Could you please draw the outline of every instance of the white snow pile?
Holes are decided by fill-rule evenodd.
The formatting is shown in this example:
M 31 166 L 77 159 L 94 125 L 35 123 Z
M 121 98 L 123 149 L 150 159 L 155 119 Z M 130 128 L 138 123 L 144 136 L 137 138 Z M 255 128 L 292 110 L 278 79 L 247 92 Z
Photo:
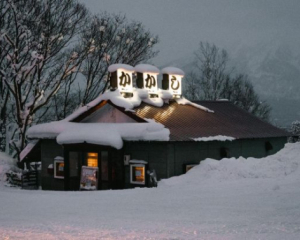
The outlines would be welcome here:
M 287 143 L 283 149 L 276 154 L 259 159 L 250 157 L 246 159 L 242 157 L 236 158 L 225 158 L 221 160 L 207 159 L 203 161 L 185 174 L 160 181 L 159 186 L 190 186 L 194 187 L 209 182 L 216 182 L 232 181 L 236 182 L 243 179 L 282 179 L 288 177 L 293 177 L 299 181 L 300 181 L 300 143 Z
M 181 69 L 174 67 L 166 67 L 161 70 L 162 74 L 169 74 L 183 76 L 185 75 L 183 71 Z
M 214 111 L 207 108 L 203 106 L 192 102 L 183 97 L 182 98 L 176 99 L 177 103 L 181 105 L 189 105 L 197 108 L 207 112 L 214 113 Z
M 8 171 L 13 171 L 17 169 L 16 165 L 16 161 L 8 155 L 6 153 L 0 152 L 0 182 L 2 182 L 6 180 L 6 173 L 10 172 Z
M 215 136 L 203 137 L 195 138 L 191 138 L 195 141 L 232 141 L 236 139 L 234 137 L 219 135 Z
M 114 72 L 118 70 L 118 69 L 122 70 L 131 71 L 129 72 L 134 72 L 134 68 L 132 66 L 125 64 L 113 64 L 109 66 L 108 69 L 109 72 Z
M 134 68 L 136 72 L 145 73 L 159 74 L 160 72 L 158 68 L 152 65 L 146 64 L 138 64 L 138 65 L 134 67 Z
M 154 121 L 149 121 L 146 123 L 124 123 L 120 124 L 108 123 L 77 123 L 62 121 L 58 121 L 56 122 L 46 123 L 37 125 L 30 128 L 27 133 L 27 137 L 31 139 L 41 139 L 45 138 L 51 139 L 55 138 L 59 144 L 86 143 L 103 145 L 115 147 L 117 150 L 123 147 L 123 140 L 134 141 L 168 141 L 169 139 L 170 131 L 161 124 Z

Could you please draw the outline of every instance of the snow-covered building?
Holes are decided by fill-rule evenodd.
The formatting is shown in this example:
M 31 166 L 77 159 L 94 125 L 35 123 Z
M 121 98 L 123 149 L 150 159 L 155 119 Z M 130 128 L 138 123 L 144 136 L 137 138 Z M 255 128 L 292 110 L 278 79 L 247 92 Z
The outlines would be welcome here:
M 207 158 L 220 159 L 226 157 L 263 157 L 276 152 L 282 148 L 287 140 L 288 133 L 269 124 L 255 117 L 227 101 L 205 101 L 191 102 L 181 96 L 181 82 L 184 74 L 180 69 L 169 67 L 162 70 L 163 78 L 162 85 L 163 89 L 158 89 L 158 75 L 160 71 L 154 66 L 143 64 L 133 67 L 123 64 L 116 64 L 109 67 L 110 75 L 110 89 L 90 103 L 78 109 L 64 120 L 60 121 L 36 125 L 30 128 L 27 133 L 27 138 L 32 141 L 23 151 L 20 157 L 23 162 L 42 161 L 41 180 L 42 189 L 49 190 L 108 189 L 119 189 L 145 186 L 149 186 L 149 181 L 154 169 L 158 180 L 182 174 L 201 161 Z M 137 72 L 136 89 L 133 85 L 133 72 Z

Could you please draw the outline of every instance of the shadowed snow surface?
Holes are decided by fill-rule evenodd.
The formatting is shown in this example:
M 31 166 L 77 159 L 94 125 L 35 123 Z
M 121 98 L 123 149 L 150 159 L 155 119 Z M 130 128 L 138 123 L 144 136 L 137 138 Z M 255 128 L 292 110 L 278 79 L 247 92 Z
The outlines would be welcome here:
M 218 161 L 207 159 L 184 175 L 161 181 L 158 188 L 152 189 L 139 189 L 111 191 L 77 192 L 30 191 L 8 188 L 0 185 L 0 239 L 276 239 L 300 239 L 300 171 L 299 167 L 300 143 L 296 144 L 287 144 L 283 150 L 272 156 L 261 159 L 225 159 Z

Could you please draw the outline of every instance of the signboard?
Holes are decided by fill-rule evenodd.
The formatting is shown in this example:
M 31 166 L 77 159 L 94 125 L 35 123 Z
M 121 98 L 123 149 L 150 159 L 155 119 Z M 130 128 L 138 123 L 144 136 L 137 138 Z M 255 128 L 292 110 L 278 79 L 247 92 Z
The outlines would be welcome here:
M 98 167 L 92 167 L 82 166 L 80 184 L 80 189 L 83 190 L 97 190 L 98 188 Z
M 144 85 L 144 89 L 148 90 L 149 94 L 156 94 L 158 93 L 157 80 L 157 75 L 155 74 L 147 73 L 143 73 L 143 78 L 144 82 L 143 87 Z
M 120 92 L 131 93 L 132 93 L 133 89 L 132 73 L 131 71 L 127 71 L 123 69 L 118 69 L 117 72 L 117 86 L 120 91 Z
M 62 160 L 54 160 L 54 178 L 64 179 L 64 161 Z
M 182 83 L 181 85 L 182 76 L 176 75 L 171 75 L 170 73 L 169 78 L 169 91 L 170 91 L 172 95 L 181 95 L 182 93 Z

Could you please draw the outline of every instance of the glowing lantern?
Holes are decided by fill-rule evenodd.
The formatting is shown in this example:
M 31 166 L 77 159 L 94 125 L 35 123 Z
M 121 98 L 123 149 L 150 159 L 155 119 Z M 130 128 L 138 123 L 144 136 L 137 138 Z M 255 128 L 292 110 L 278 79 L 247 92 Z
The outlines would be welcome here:
M 184 72 L 180 69 L 173 67 L 167 67 L 163 69 L 162 70 L 163 75 L 162 88 L 164 88 L 162 89 L 169 90 L 172 95 L 176 97 L 180 97 L 182 93 L 182 79 L 184 76 Z
M 135 65 L 135 70 L 137 73 L 137 87 L 140 88 L 146 89 L 150 95 L 156 95 L 158 92 L 158 86 L 157 77 L 160 71 L 159 70 L 159 69 L 154 66 L 147 64 L 140 64 L 136 66 Z
M 114 64 L 110 66 L 109 66 L 108 70 L 111 74 L 110 81 L 111 87 L 119 89 L 121 93 L 132 93 L 133 91 L 133 80 L 132 75 L 134 71 L 134 69 L 132 66 L 125 64 Z

